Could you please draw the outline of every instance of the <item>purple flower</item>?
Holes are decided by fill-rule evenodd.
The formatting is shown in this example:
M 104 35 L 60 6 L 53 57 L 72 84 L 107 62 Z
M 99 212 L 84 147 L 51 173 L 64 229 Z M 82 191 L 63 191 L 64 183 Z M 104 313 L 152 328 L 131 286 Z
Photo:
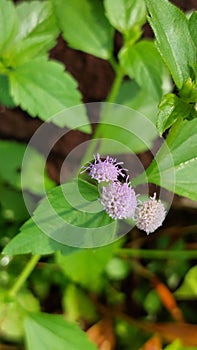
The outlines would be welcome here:
M 144 230 L 147 234 L 154 232 L 157 228 L 161 226 L 165 218 L 166 214 L 166 212 L 164 206 L 161 202 L 160 200 L 156 200 L 156 193 L 154 193 L 153 197 L 150 197 L 150 199 L 140 204 L 138 208 L 136 208 L 135 217 L 136 222 L 136 226 L 141 230 Z
M 105 160 L 101 160 L 100 156 L 98 153 L 93 163 L 89 163 L 88 167 L 83 167 L 84 169 L 82 172 L 89 170 L 89 173 L 90 177 L 98 181 L 98 183 L 103 182 L 117 181 L 119 175 L 125 177 L 124 170 L 127 170 L 122 168 L 118 166 L 124 163 L 122 162 L 117 163 L 115 159 L 111 157 L 107 156 Z
M 100 201 L 104 208 L 108 214 L 108 215 L 114 219 L 123 219 L 132 218 L 134 215 L 137 204 L 137 202 L 135 192 L 130 186 L 130 182 L 129 184 L 128 181 L 125 183 L 115 182 L 111 183 L 107 186 L 102 188 L 100 199 Z

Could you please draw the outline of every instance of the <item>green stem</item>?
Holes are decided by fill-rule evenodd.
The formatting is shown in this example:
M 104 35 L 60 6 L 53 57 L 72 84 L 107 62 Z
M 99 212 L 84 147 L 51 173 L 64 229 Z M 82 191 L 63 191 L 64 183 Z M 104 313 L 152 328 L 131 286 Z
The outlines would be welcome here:
M 41 256 L 39 255 L 33 255 L 32 257 L 27 264 L 24 269 L 19 276 L 15 283 L 9 291 L 8 294 L 12 297 L 14 297 L 21 288 L 24 283 L 27 279 L 35 267 Z
M 109 59 L 109 62 L 111 65 L 114 71 L 116 72 L 119 66 L 118 62 L 117 62 L 113 56 Z
M 124 257 L 138 257 L 148 259 L 197 259 L 197 251 L 195 250 L 185 250 L 181 251 L 171 250 L 156 250 L 136 249 L 132 249 L 122 248 L 117 252 L 119 256 Z
M 104 122 L 105 118 L 105 117 L 109 112 L 111 107 L 107 105 L 106 109 L 105 107 L 104 109 L 100 119 L 99 123 L 91 141 L 90 145 L 87 150 L 81 162 L 81 165 L 83 165 L 92 158 L 93 154 L 97 147 L 98 143 L 95 139 L 100 138 L 102 137 L 101 132 L 102 126 L 102 122 Z M 106 101 L 108 103 L 114 103 L 116 100 L 117 95 L 119 91 L 124 75 L 124 72 L 121 66 L 117 66 L 116 69 L 116 74 L 110 93 L 107 98 Z
M 106 102 L 112 103 L 115 102 L 117 96 L 122 82 L 124 76 L 124 72 L 121 66 L 118 66 L 116 72 L 116 76 L 113 83 L 110 93 L 108 96 L 108 99 L 107 97 Z

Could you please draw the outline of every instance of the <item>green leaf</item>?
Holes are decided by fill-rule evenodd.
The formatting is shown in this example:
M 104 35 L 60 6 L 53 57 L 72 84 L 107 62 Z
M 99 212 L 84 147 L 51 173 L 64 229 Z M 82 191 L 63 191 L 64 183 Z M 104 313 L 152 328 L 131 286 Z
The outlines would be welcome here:
M 174 94 L 166 94 L 168 95 L 164 95 L 159 105 L 159 112 L 157 117 L 157 121 L 156 125 L 160 135 L 160 137 L 163 133 L 168 127 L 167 125 L 171 126 L 176 120 L 178 116 L 175 114 L 173 118 L 173 112 L 175 108 L 176 104 L 178 104 L 178 97 Z
M 107 114 L 104 107 L 102 120 L 103 124 L 100 127 L 102 138 L 100 141 L 98 152 L 102 154 L 111 153 L 111 154 L 130 153 L 137 153 L 151 148 L 153 140 L 157 137 L 158 134 L 155 125 L 155 121 L 149 120 L 146 115 L 141 114 L 146 107 L 146 101 L 149 107 L 146 111 L 149 117 L 152 110 L 156 113 L 156 101 L 152 101 L 151 97 L 146 96 L 144 102 L 144 107 L 141 100 L 144 94 L 135 83 L 133 83 L 126 85 L 125 90 L 123 87 L 123 92 L 128 99 L 124 100 L 122 93 L 117 98 L 116 102 L 121 103 L 121 105 L 115 104 L 108 105 Z M 128 103 L 129 107 L 122 105 L 122 101 Z M 130 94 L 131 101 L 129 101 L 129 90 Z M 151 117 L 156 119 L 156 114 Z
M 189 270 L 185 276 L 184 280 L 180 287 L 175 291 L 175 296 L 181 299 L 195 299 L 197 296 L 197 265 L 196 265 Z
M 88 294 L 84 291 L 74 284 L 70 283 L 66 288 L 66 289 L 63 296 L 63 309 L 66 315 L 66 319 L 70 321 L 80 321 L 80 319 L 82 319 L 91 323 L 92 323 L 99 318 L 98 317 L 95 304 L 90 299 Z
M 152 97 L 153 96 L 148 94 L 142 89 L 139 86 L 134 80 L 130 80 L 132 81 L 124 81 L 122 85 L 119 90 L 116 100 L 116 103 L 127 106 L 135 110 L 144 115 L 155 124 L 158 110 L 157 108 L 158 106 L 158 102 Z M 138 153 L 142 150 L 136 150 L 136 153 Z M 149 133 L 149 131 L 146 132 Z
M 163 97 L 163 98 L 160 104 L 159 105 L 159 111 L 157 119 L 157 127 L 160 134 L 162 136 L 163 132 L 175 123 L 177 119 L 184 119 L 188 118 L 190 114 L 193 107 L 193 105 L 186 102 L 175 95 L 173 94 L 168 94 Z
M 80 247 L 93 247 L 107 244 L 114 240 L 116 236 L 116 231 L 117 223 L 107 215 L 98 199 L 99 195 L 96 187 L 82 180 L 74 181 L 56 187 L 50 191 L 47 197 L 43 199 L 35 210 L 33 218 L 37 226 L 51 238 L 65 245 Z
M 188 26 L 188 21 L 185 14 L 167 0 L 146 0 L 148 8 L 150 14 L 149 21 L 154 32 L 156 37 L 157 46 L 161 54 L 171 73 L 176 85 L 180 89 L 185 81 L 188 79 L 191 73 L 190 71 L 192 66 L 196 63 L 196 51 Z
M 157 128 L 161 136 L 163 132 L 175 123 L 177 119 L 186 119 L 190 120 L 196 117 L 195 103 L 197 100 L 197 87 L 196 82 L 189 78 L 183 85 L 179 93 L 180 98 L 173 94 L 169 94 L 165 95 L 159 105 L 159 111 L 157 119 Z
M 15 104 L 10 94 L 10 89 L 8 77 L 5 75 L 1 75 L 0 73 L 0 103 L 9 108 L 11 108 L 15 106 Z
M 105 271 L 110 279 L 116 281 L 120 281 L 124 279 L 128 276 L 130 269 L 128 262 L 125 261 L 120 258 L 116 257 L 112 257 L 108 263 L 105 269 Z
M 113 26 L 120 32 L 126 34 L 128 34 L 129 30 L 131 29 L 137 24 L 141 25 L 142 24 L 146 21 L 146 8 L 144 0 L 132 0 L 134 1 L 126 0 L 105 0 L 104 3 L 107 17 L 112 25 Z
M 47 175 L 45 167 L 46 167 L 46 160 L 44 156 L 40 153 L 39 153 L 34 149 L 30 147 L 28 147 L 28 156 L 23 157 L 22 172 L 21 177 L 22 189 L 25 190 L 29 191 L 37 195 L 44 195 L 46 191 L 50 189 L 55 186 L 55 184 Z
M 192 37 L 194 43 L 197 48 L 197 29 L 196 31 L 197 25 L 197 11 L 195 11 L 195 13 L 194 11 L 189 19 L 189 27 L 190 33 Z
M 144 308 L 148 315 L 155 316 L 157 315 L 160 310 L 161 312 L 162 304 L 160 298 L 158 294 L 155 289 L 153 289 L 149 291 L 144 300 L 143 305 Z
M 32 253 L 33 254 L 50 254 L 56 251 L 60 251 L 64 255 L 70 254 L 77 250 L 73 247 L 88 247 L 97 245 L 110 243 L 114 238 L 116 231 L 116 224 L 104 211 L 93 213 L 97 209 L 102 210 L 101 205 L 98 201 L 98 193 L 96 187 L 81 180 L 79 180 L 79 186 L 82 197 L 78 194 L 78 184 L 74 181 L 55 188 L 51 190 L 48 196 L 41 201 L 34 213 L 33 219 L 28 220 L 21 228 L 21 233 L 12 239 L 5 248 L 3 254 L 13 254 L 11 255 Z M 83 199 L 88 197 L 88 201 Z M 73 208 L 72 204 L 76 205 Z
M 196 345 L 195 347 L 187 346 L 183 345 L 180 339 L 177 339 L 175 340 L 169 345 L 164 348 L 164 350 L 197 350 L 197 349 Z
M 53 13 L 53 7 L 50 1 L 45 0 L 41 2 L 37 0 L 27 2 L 22 2 L 16 5 L 17 14 L 20 20 L 20 25 L 19 32 L 17 38 L 23 39 L 29 37 L 33 38 L 33 36 L 37 37 L 41 35 L 47 35 L 49 41 L 49 36 L 51 36 L 51 41 L 58 34 L 57 27 L 56 19 Z
M 62 316 L 56 315 L 52 315 L 43 313 L 33 314 L 24 320 L 25 333 L 27 344 L 28 350 L 33 350 L 37 349 L 48 350 L 62 349 L 77 350 L 83 349 L 90 350 L 96 350 L 96 346 L 89 341 L 85 333 L 75 324 L 64 320 Z
M 39 312 L 40 308 L 38 300 L 28 291 L 21 291 L 16 295 L 14 299 L 9 298 L 6 292 L 0 289 L 0 333 L 2 338 L 2 336 L 10 341 L 10 340 L 14 341 L 21 340 L 24 335 L 23 320 L 26 316 L 28 312 Z
M 158 52 L 153 42 L 145 40 L 143 40 L 138 43 L 134 45 L 130 46 L 123 47 L 119 54 L 120 62 L 124 70 L 130 77 L 130 78 L 134 78 L 140 87 L 157 101 L 161 100 L 162 94 L 162 86 L 164 71 L 164 65 Z
M 7 46 L 11 45 L 16 34 L 17 34 L 18 26 L 18 21 L 17 19 L 15 7 L 12 1 L 2 0 L 1 1 L 0 22 L 0 59 L 3 51 L 4 52 Z
M 180 121 L 173 126 L 166 140 L 166 142 L 160 149 L 154 160 L 147 170 L 148 180 L 169 190 L 178 194 L 189 198 L 193 200 L 197 200 L 197 146 L 197 120 L 195 119 L 191 121 Z
M 60 267 L 64 272 L 66 276 L 70 278 L 73 282 L 77 283 L 89 290 L 94 291 L 98 291 L 104 287 L 104 281 L 102 275 L 107 264 L 115 253 L 118 248 L 119 248 L 120 242 L 116 242 L 107 246 L 95 249 L 91 249 L 81 250 L 69 256 L 63 256 L 59 254 L 57 256 L 57 261 Z
M 61 251 L 62 254 L 70 254 L 74 252 L 76 248 L 71 247 L 61 244 L 54 240 L 50 238 L 44 233 L 39 229 L 32 219 L 29 219 L 21 228 L 21 233 L 17 234 L 6 246 L 3 251 L 3 254 L 11 255 L 30 254 L 28 253 L 34 254 L 45 255 L 52 254 L 57 251 Z
M 15 39 L 15 42 L 10 45 L 4 53 L 4 59 L 7 65 L 13 67 L 24 64 L 24 63 L 37 56 L 45 53 L 55 45 L 55 40 L 57 36 L 59 31 L 57 26 L 56 19 L 54 14 L 52 5 L 50 1 L 32 1 L 27 3 L 23 2 L 16 6 L 16 11 L 20 24 L 18 32 Z
M 38 116 L 43 120 L 47 120 L 55 114 L 67 108 L 81 103 L 81 95 L 77 89 L 77 83 L 71 75 L 64 71 L 64 66 L 58 62 L 52 61 L 48 61 L 43 58 L 38 58 L 30 61 L 22 66 L 16 68 L 10 72 L 10 76 L 11 93 L 15 103 L 21 106 L 25 110 L 29 112 L 32 117 Z M 88 124 L 88 118 L 84 115 L 80 115 L 80 120 L 82 124 Z M 63 125 L 68 127 L 73 126 L 73 122 L 67 119 Z M 53 122 L 55 123 L 56 119 L 54 118 Z
M 21 170 L 23 158 L 26 150 L 26 145 L 12 141 L 0 141 L 0 155 L 1 159 L 0 166 L 0 177 L 7 183 L 11 185 L 17 189 L 21 189 Z M 28 162 L 25 163 L 23 175 L 23 190 L 30 190 L 31 192 L 39 195 L 45 193 L 43 189 L 43 185 L 45 184 L 46 189 L 53 187 L 54 183 L 47 175 L 46 171 L 43 171 L 46 161 L 44 157 L 35 150 L 29 147 L 28 152 L 29 157 Z
M 0 188 L 0 202 L 2 206 L 2 212 L 3 216 L 9 220 L 16 221 L 22 221 L 26 220 L 29 216 L 29 214 L 27 210 L 24 202 L 22 193 L 16 191 L 11 188 L 10 188 L 2 187 L 4 188 Z
M 182 88 L 179 92 L 180 97 L 181 97 L 186 101 L 190 103 L 193 102 L 193 103 L 197 102 L 197 82 L 191 80 L 193 79 L 189 78 L 188 79 L 184 84 Z
M 108 59 L 111 57 L 113 48 L 113 37 L 114 31 L 104 15 L 104 10 L 102 2 L 98 0 L 85 0 L 81 1 L 77 0 L 67 0 L 66 2 L 63 0 L 53 0 L 54 7 L 60 27 L 63 32 L 63 37 L 68 43 L 70 47 L 75 49 L 80 50 L 104 59 Z
M 26 147 L 26 145 L 18 143 L 14 141 L 0 141 L 0 160 L 1 158 L 0 167 L 0 178 L 1 178 L 7 183 L 13 186 L 18 189 L 22 188 L 21 187 L 20 171 L 23 157 Z

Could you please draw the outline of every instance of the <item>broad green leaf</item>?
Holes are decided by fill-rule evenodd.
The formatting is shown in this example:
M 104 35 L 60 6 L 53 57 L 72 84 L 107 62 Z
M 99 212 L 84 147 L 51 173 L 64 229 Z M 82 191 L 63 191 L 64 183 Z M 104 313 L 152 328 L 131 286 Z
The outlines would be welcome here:
M 45 255 L 52 254 L 57 251 L 61 251 L 62 254 L 72 254 L 76 249 L 59 243 L 56 241 L 50 238 L 37 227 L 31 218 L 21 227 L 21 232 L 14 237 L 6 246 L 3 251 L 3 254 L 11 255 L 30 254 L 28 253 L 34 254 Z
M 104 10 L 102 2 L 98 0 L 85 0 L 81 1 L 77 0 L 66 0 L 66 2 L 63 0 L 53 0 L 55 12 L 57 16 L 58 22 L 60 27 L 63 32 L 64 39 L 68 42 L 69 46 L 75 49 L 80 50 L 104 59 L 108 59 L 111 57 L 113 48 L 113 35 L 114 31 L 104 15 Z
M 28 312 L 38 312 L 40 308 L 38 300 L 32 295 L 30 291 L 22 291 L 17 294 L 14 299 L 8 298 L 6 292 L 0 289 L 0 334 L 5 338 L 14 341 L 21 340 L 24 335 L 23 320 L 26 316 Z
M 160 53 L 168 67 L 177 86 L 180 89 L 185 81 L 188 79 L 191 73 L 191 67 L 196 64 L 196 49 L 193 42 L 189 29 L 188 25 L 188 21 L 185 14 L 167 0 L 145 0 L 150 14 L 149 21 L 154 32 L 156 37 L 157 46 Z
M 28 147 L 28 157 L 25 157 L 25 163 L 23 157 L 23 162 L 21 178 L 22 189 L 38 195 L 44 195 L 46 191 L 50 189 L 55 186 L 55 184 L 47 175 L 45 167 L 46 167 L 46 160 L 44 156 L 40 153 L 39 153 L 34 149 L 30 147 Z
M 4 53 L 4 60 L 9 67 L 14 67 L 22 64 L 26 62 L 34 57 L 45 53 L 55 45 L 55 40 L 58 34 L 58 29 L 55 16 L 53 12 L 53 8 L 50 1 L 32 1 L 27 3 L 23 2 L 16 6 L 16 11 L 20 25 L 14 42 L 7 49 Z
M 181 299 L 195 299 L 197 296 L 197 265 L 196 265 L 189 270 L 185 276 L 184 280 L 181 286 L 176 290 L 175 295 L 177 297 Z
M 147 40 L 143 40 L 138 43 L 134 45 L 130 46 L 123 47 L 119 54 L 120 62 L 125 72 L 132 78 L 134 78 L 140 87 L 157 101 L 161 100 L 162 94 L 162 86 L 164 71 L 164 65 L 160 56 L 153 42 Z
M 89 249 L 81 250 L 69 256 L 63 256 L 60 254 L 57 255 L 57 261 L 60 268 L 64 271 L 65 275 L 71 279 L 71 280 L 92 291 L 97 291 L 103 288 L 105 284 L 102 275 L 107 264 L 111 259 L 115 253 L 118 248 L 120 243 L 116 242 L 107 246 L 95 249 Z
M 8 77 L 5 75 L 1 75 L 0 73 L 0 103 L 7 107 L 11 108 L 15 106 L 15 104 L 10 94 L 10 89 Z
M 11 71 L 9 76 L 10 78 L 11 94 L 16 104 L 20 105 L 25 110 L 33 117 L 38 116 L 43 120 L 47 120 L 55 114 L 69 107 L 81 104 L 81 95 L 77 89 L 77 83 L 71 75 L 64 71 L 64 66 L 58 62 L 52 61 L 48 61 L 43 58 L 37 58 Z M 85 114 L 80 116 L 82 124 L 88 124 L 88 120 Z M 63 126 L 72 127 L 72 121 L 67 120 Z M 53 122 L 55 122 L 54 118 Z
M 1 0 L 0 17 L 0 58 L 7 46 L 12 43 L 14 38 L 17 33 L 18 27 L 18 21 L 17 19 L 15 7 L 12 1 L 2 0 Z
M 158 110 L 157 108 L 158 106 L 158 102 L 150 95 L 145 92 L 145 90 L 141 89 L 137 83 L 133 80 L 129 81 L 124 81 L 122 85 L 119 90 L 116 100 L 116 103 L 127 106 L 143 114 L 155 124 Z M 136 149 L 136 153 L 138 153 L 142 150 L 139 150 Z M 147 133 L 149 132 L 148 130 Z
M 28 253 L 37 254 L 50 254 L 56 251 L 60 251 L 64 255 L 72 253 L 77 249 L 73 247 L 88 247 L 110 243 L 114 239 L 116 231 L 116 223 L 112 221 L 104 211 L 93 213 L 97 209 L 102 210 L 101 205 L 98 201 L 98 192 L 94 186 L 82 181 L 79 181 L 81 189 L 82 199 L 77 191 L 77 182 L 73 181 L 62 186 L 59 186 L 51 190 L 48 196 L 41 201 L 34 213 L 33 219 L 28 220 L 21 228 L 21 233 L 12 239 L 5 248 L 3 254 L 24 254 Z M 83 199 L 88 196 L 89 201 Z M 71 205 L 75 205 L 75 208 Z
M 79 350 L 83 349 L 90 350 L 96 350 L 96 346 L 89 341 L 85 333 L 75 324 L 64 320 L 62 316 L 58 315 L 52 315 L 43 313 L 33 314 L 26 318 L 24 322 L 26 341 L 28 350 L 33 350 L 37 349 L 48 350 L 64 349 L 75 350 Z
M 176 95 L 172 94 L 168 94 L 163 97 L 163 98 L 160 104 L 159 105 L 159 112 L 157 118 L 157 127 L 160 134 L 161 135 L 162 135 L 164 131 L 174 124 L 178 118 L 183 119 L 189 118 L 193 105 L 186 102 L 182 99 L 178 98 Z
M 98 200 L 99 195 L 96 187 L 82 180 L 74 181 L 56 187 L 50 191 L 47 197 L 42 200 L 34 212 L 33 219 L 36 225 L 47 235 L 51 238 L 66 245 L 83 248 L 88 248 L 108 244 L 116 238 L 116 222 L 109 217 Z
M 18 35 L 16 39 L 24 39 L 24 38 L 42 35 L 47 35 L 49 38 L 51 35 L 51 41 L 58 34 L 57 27 L 56 19 L 53 13 L 53 8 L 51 2 L 47 0 L 43 1 L 34 0 L 34 1 L 25 2 L 17 3 L 16 8 L 17 14 L 20 21 L 20 26 Z
M 192 37 L 194 43 L 197 48 L 197 28 L 196 30 L 197 26 L 197 11 L 193 12 L 193 13 L 189 19 L 189 27 L 190 33 Z
M 180 121 L 173 126 L 166 140 L 166 144 L 163 145 L 156 156 L 154 160 L 147 170 L 148 180 L 151 182 L 161 186 L 175 193 L 189 198 L 193 200 L 197 200 L 197 146 L 197 120 L 195 119 L 191 121 Z
M 0 177 L 7 183 L 11 185 L 17 189 L 21 189 L 21 171 L 22 163 L 24 155 L 26 148 L 26 144 L 18 143 L 14 141 L 0 141 L 0 155 L 1 159 L 0 168 Z M 29 162 L 25 164 L 23 176 L 23 190 L 29 190 L 33 193 L 38 194 L 43 194 L 43 183 L 46 187 L 46 189 L 53 187 L 54 183 L 47 175 L 46 171 L 43 171 L 46 161 L 44 157 L 35 150 L 29 148 Z
M 123 107 L 118 109 L 118 112 L 114 107 L 112 114 L 109 113 L 106 121 L 113 125 L 104 125 L 102 133 L 103 138 L 100 141 L 99 152 L 102 154 L 106 154 L 106 148 L 110 154 L 116 154 L 128 152 L 128 148 L 125 148 L 125 145 L 131 149 L 135 153 L 139 153 L 147 149 L 151 148 L 154 140 L 157 136 L 157 131 L 155 127 L 156 120 L 158 109 L 157 110 L 158 102 L 153 97 L 140 88 L 134 80 L 130 81 L 124 81 L 119 91 L 116 101 L 117 104 L 131 108 L 130 113 L 129 110 Z M 146 127 L 142 129 L 139 125 L 141 125 L 146 121 Z M 133 114 L 132 110 L 136 111 L 145 116 L 144 117 L 140 116 L 135 111 Z M 108 141 L 113 138 L 115 142 L 110 142 Z M 150 119 L 149 123 L 145 120 Z M 166 91 L 169 91 L 169 85 L 168 87 Z M 109 139 L 106 142 L 105 138 Z M 136 133 L 136 127 L 138 130 Z M 128 132 L 130 129 L 131 133 Z M 134 134 L 131 132 L 134 131 Z M 146 141 L 146 144 L 143 142 Z
M 119 31 L 124 34 L 128 34 L 129 30 L 133 28 L 136 24 L 140 25 L 144 23 L 146 19 L 146 8 L 144 0 L 115 0 L 117 1 L 111 0 L 105 0 L 104 3 L 107 17 L 112 25 L 113 26 Z
M 106 154 L 111 153 L 111 154 L 130 153 L 137 153 L 151 148 L 153 141 L 158 135 L 155 125 L 156 113 L 156 101 L 147 95 L 144 100 L 144 106 L 141 100 L 144 96 L 145 93 L 141 91 L 141 90 L 134 82 L 126 84 L 122 91 L 125 92 L 125 96 L 119 94 L 116 102 L 121 103 L 121 105 L 115 104 L 108 105 L 107 112 L 104 105 L 102 121 L 104 123 L 99 125 L 102 137 L 100 141 L 98 152 L 102 154 Z M 131 99 L 129 102 L 129 90 Z M 141 114 L 144 109 L 145 115 Z M 148 107 L 146 111 L 146 102 Z M 152 111 L 153 115 L 150 117 Z M 129 107 L 125 106 L 129 104 Z M 146 112 L 148 114 L 147 118 Z

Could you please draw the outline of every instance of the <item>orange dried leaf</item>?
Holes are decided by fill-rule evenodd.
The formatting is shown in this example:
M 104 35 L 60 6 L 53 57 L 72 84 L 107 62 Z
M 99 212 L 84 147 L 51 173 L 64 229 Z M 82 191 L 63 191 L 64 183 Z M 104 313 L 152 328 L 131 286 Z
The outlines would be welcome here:
M 163 304 L 166 308 L 171 314 L 176 321 L 183 321 L 183 316 L 181 311 L 179 308 L 173 295 L 167 287 L 155 276 L 154 277 L 152 280 L 154 286 Z
M 86 332 L 90 340 L 95 343 L 98 347 L 99 350 L 113 350 L 115 347 L 115 338 L 113 328 L 111 321 L 112 320 L 106 319 L 104 319 L 102 320 L 91 327 Z
M 142 350 L 162 350 L 162 345 L 161 340 L 159 336 L 156 335 L 154 336 L 147 341 L 141 349 Z
M 178 338 L 179 339 L 180 339 L 183 345 L 188 346 L 197 346 L 197 325 L 186 323 L 159 323 L 157 324 L 148 324 L 147 323 L 146 328 L 155 333 L 156 332 L 167 341 L 171 342 Z

